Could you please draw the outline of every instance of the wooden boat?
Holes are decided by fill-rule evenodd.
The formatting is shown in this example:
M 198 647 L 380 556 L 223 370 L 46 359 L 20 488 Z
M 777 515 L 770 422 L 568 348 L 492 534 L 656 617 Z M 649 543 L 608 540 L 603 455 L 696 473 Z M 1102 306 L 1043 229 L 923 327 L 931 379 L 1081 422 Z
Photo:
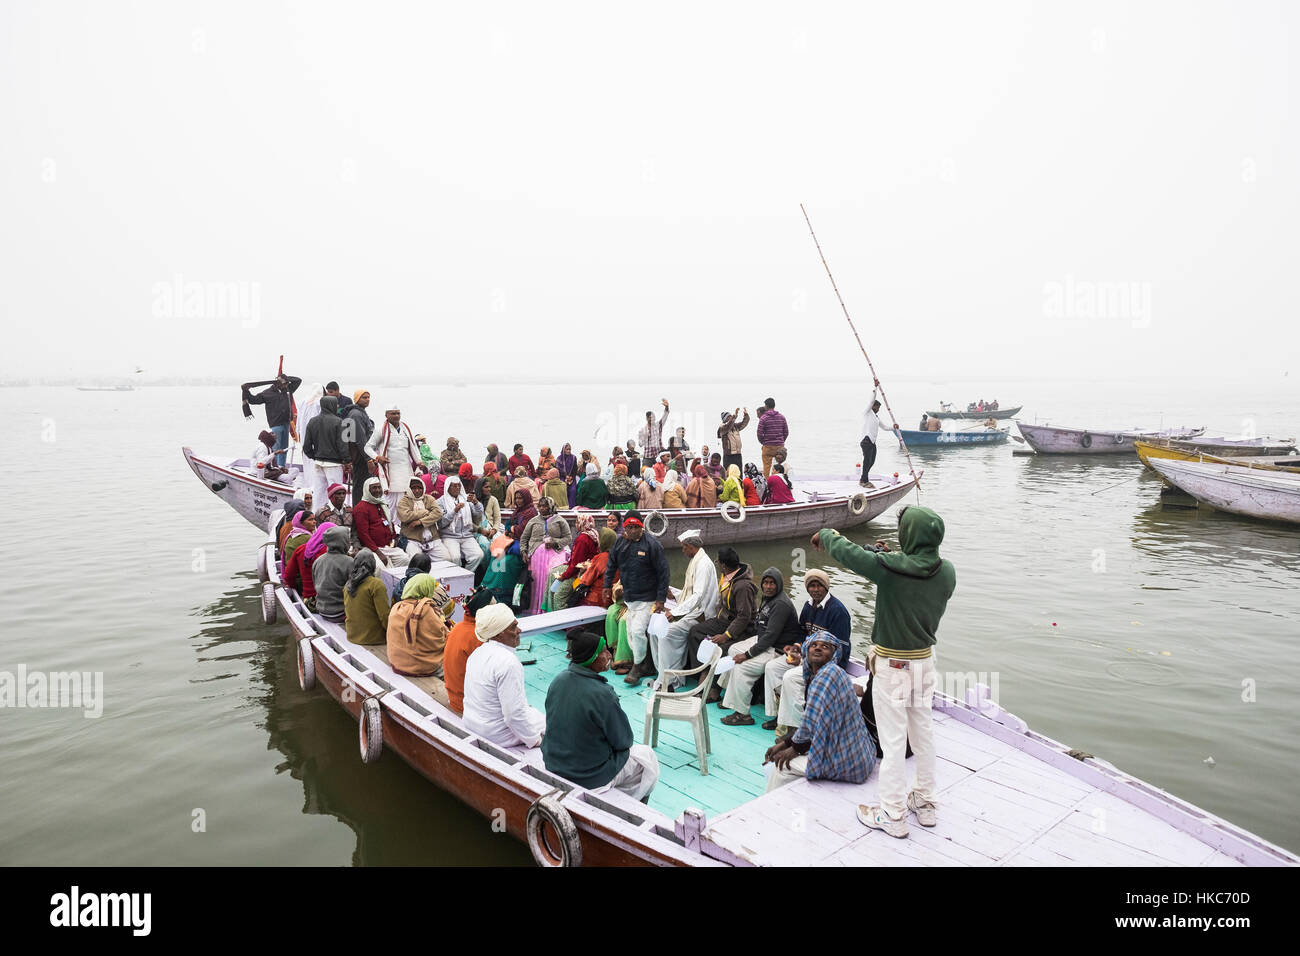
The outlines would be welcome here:
M 136 390 L 135 386 L 131 385 L 118 385 L 114 386 L 78 386 L 76 390 L 91 392 L 127 392 Z
M 1300 474 L 1282 471 L 1270 471 L 1237 465 L 1152 458 L 1147 463 L 1168 482 L 1202 503 L 1226 512 L 1258 519 L 1300 524 Z
M 1058 427 L 1047 425 L 1033 425 L 1017 421 L 1017 426 L 1026 443 L 1038 454 L 1135 454 L 1135 441 L 1168 438 L 1190 438 L 1203 434 L 1204 428 L 1191 429 L 1185 428 L 1156 431 L 1111 431 Z
M 1205 461 L 1224 464 L 1241 464 L 1246 463 L 1263 468 L 1294 468 L 1300 471 L 1300 457 L 1273 450 L 1284 449 L 1291 446 L 1277 444 L 1253 446 L 1243 455 L 1241 446 L 1232 444 L 1211 443 L 1203 445 L 1194 441 L 1168 440 L 1147 441 L 1140 440 L 1135 443 L 1135 449 L 1140 459 L 1149 466 L 1149 459 L 1156 458 L 1190 461 Z M 1254 454 L 1259 448 L 1259 455 Z
M 472 734 L 426 683 L 394 673 L 382 648 L 351 644 L 342 627 L 313 615 L 275 573 L 274 544 L 269 537 L 258 558 L 270 622 L 281 612 L 297 637 L 299 682 L 305 691 L 321 685 L 358 723 L 358 745 L 364 763 L 389 750 L 434 784 L 528 844 L 538 864 L 698 866 L 885 865 L 1298 865 L 1300 857 L 1092 757 L 1029 730 L 1025 723 L 997 706 L 974 674 L 957 676 L 934 700 L 934 731 L 940 787 L 939 824 L 931 830 L 912 825 L 907 841 L 866 830 L 856 819 L 855 807 L 878 800 L 876 772 L 863 785 L 801 780 L 766 794 L 762 760 L 773 737 L 758 726 L 727 727 L 718 708 L 707 707 L 709 729 L 708 775 L 703 774 L 688 723 L 662 723 L 659 736 L 660 781 L 644 805 L 617 791 L 588 790 L 547 771 L 538 748 L 503 748 Z M 552 677 L 567 665 L 562 630 L 583 624 L 602 626 L 603 608 L 575 608 L 520 619 L 529 702 L 541 709 Z M 635 732 L 641 739 L 649 689 L 612 681 Z M 455 596 L 466 593 L 470 573 L 435 565 L 434 572 Z M 862 661 L 851 660 L 849 673 L 864 677 Z M 761 705 L 752 711 L 761 724 Z
M 1273 442 L 1266 438 L 1246 439 L 1235 440 L 1224 437 L 1208 437 L 1203 435 L 1187 439 L 1166 438 L 1148 442 L 1148 444 L 1168 449 L 1172 451 L 1182 451 L 1193 455 L 1206 454 L 1223 457 L 1272 457 L 1293 455 L 1297 450 L 1293 439 Z
M 965 411 L 955 411 L 948 407 L 935 411 L 926 411 L 928 416 L 945 420 L 980 420 L 990 418 L 998 420 L 1010 419 L 1020 412 L 1023 406 L 1017 406 L 991 411 L 977 412 L 969 408 Z
M 896 431 L 909 448 L 969 446 L 1000 444 L 1008 440 L 1008 431 L 990 428 L 985 429 L 937 431 L 901 430 Z
M 683 530 L 699 529 L 711 545 L 807 536 L 821 527 L 834 527 L 844 531 L 867 523 L 907 496 L 917 483 L 910 477 L 873 475 L 874 490 L 859 486 L 856 477 L 795 477 L 795 503 L 746 507 L 662 510 L 644 514 L 648 532 L 671 543 Z M 268 481 L 247 473 L 248 459 L 238 459 L 222 464 L 198 457 L 187 446 L 182 452 L 192 471 L 208 488 L 252 524 L 262 529 L 272 513 L 283 508 L 297 489 L 292 482 L 301 479 L 301 465 L 291 465 L 289 474 L 277 481 Z M 567 508 L 559 513 L 571 519 L 576 514 Z M 503 508 L 503 516 L 508 517 L 511 510 Z

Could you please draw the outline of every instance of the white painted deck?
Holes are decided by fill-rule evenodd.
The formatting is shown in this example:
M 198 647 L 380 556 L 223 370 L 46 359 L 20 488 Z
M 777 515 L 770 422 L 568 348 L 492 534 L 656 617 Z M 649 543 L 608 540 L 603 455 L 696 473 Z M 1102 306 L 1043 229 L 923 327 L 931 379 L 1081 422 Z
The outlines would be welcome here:
M 877 803 L 878 769 L 864 785 L 800 780 L 710 819 L 701 839 L 741 861 L 764 866 L 846 865 L 963 866 L 1241 866 L 1241 862 L 1151 813 L 940 712 L 934 712 L 939 791 L 937 827 L 923 829 L 909 813 L 910 836 L 903 840 L 864 827 L 856 817 L 856 805 Z M 909 785 L 914 778 L 914 759 L 907 760 Z

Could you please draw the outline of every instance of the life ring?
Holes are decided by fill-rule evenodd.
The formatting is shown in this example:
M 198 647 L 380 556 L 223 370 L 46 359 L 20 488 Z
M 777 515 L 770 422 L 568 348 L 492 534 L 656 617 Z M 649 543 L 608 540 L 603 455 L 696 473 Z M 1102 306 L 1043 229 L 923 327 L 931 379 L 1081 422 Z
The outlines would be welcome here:
M 1092 444 L 1092 436 L 1086 431 L 1084 431 L 1080 438 L 1080 445 L 1085 448 L 1090 448 Z
M 851 514 L 855 516 L 859 516 L 865 511 L 867 504 L 867 498 L 866 494 L 862 492 L 857 492 L 849 500 L 848 506 Z
M 256 569 L 259 582 L 266 583 L 269 579 L 269 573 L 267 569 L 267 554 L 266 549 L 274 547 L 274 543 L 268 541 L 262 545 L 257 554 Z
M 381 709 L 377 697 L 367 697 L 362 700 L 359 721 L 359 745 L 361 758 L 364 763 L 374 763 L 382 753 L 383 742 L 382 737 Z
M 581 839 L 577 827 L 568 811 L 553 794 L 546 794 L 533 802 L 528 809 L 526 819 L 526 840 L 535 861 L 541 867 L 576 867 L 581 865 L 582 857 Z
M 1123 444 L 1126 439 L 1124 435 L 1117 433 L 1114 437 L 1114 444 L 1118 445 Z
M 309 691 L 313 689 L 316 682 L 314 670 L 314 656 L 310 638 L 302 638 L 297 645 L 297 666 L 300 688 L 304 691 Z
M 643 522 L 644 530 L 655 538 L 659 538 L 668 530 L 669 524 L 666 518 L 661 511 L 653 510 L 646 515 Z M 657 517 L 662 524 L 661 528 L 657 531 L 651 527 L 651 520 Z
M 266 625 L 276 624 L 277 614 L 275 586 L 268 581 L 262 584 L 261 604 L 263 620 Z
M 745 512 L 743 507 L 733 500 L 728 500 L 721 505 L 720 509 L 723 519 L 732 524 L 741 524 L 745 519 Z M 731 516 L 730 512 L 733 507 L 736 515 L 736 517 Z

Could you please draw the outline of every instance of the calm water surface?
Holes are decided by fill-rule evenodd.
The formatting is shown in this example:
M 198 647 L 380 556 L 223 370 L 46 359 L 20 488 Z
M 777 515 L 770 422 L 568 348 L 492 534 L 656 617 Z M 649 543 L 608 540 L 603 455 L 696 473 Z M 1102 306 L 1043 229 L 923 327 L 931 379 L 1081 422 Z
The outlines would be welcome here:
M 103 671 L 105 691 L 103 717 L 88 720 L 79 709 L 3 709 L 4 774 L 0 779 L 0 864 L 528 864 L 527 851 L 389 755 L 367 767 L 357 757 L 355 723 L 325 694 L 298 691 L 288 627 L 261 625 L 253 560 L 259 533 L 204 488 L 182 462 L 180 445 L 217 458 L 247 455 L 262 422 L 244 423 L 233 388 L 152 388 L 121 394 L 44 388 L 6 390 L 16 443 L 30 460 L 1 479 L 11 507 L 0 591 L 9 612 L 0 637 L 0 670 Z M 1300 533 L 1212 512 L 1162 507 L 1158 483 L 1133 459 L 1020 459 L 1004 446 L 913 454 L 925 477 L 921 496 L 948 524 L 943 553 L 956 564 L 959 584 L 940 632 L 940 670 L 996 674 L 1002 704 L 1040 732 L 1083 750 L 1298 852 L 1300 827 L 1294 807 L 1300 750 Z M 1300 398 L 1286 381 L 1208 391 L 1198 382 L 1104 388 L 1087 382 L 898 382 L 889 396 L 905 428 L 940 399 L 962 402 L 981 396 L 1026 406 L 1025 418 L 1099 427 L 1205 424 L 1215 434 L 1294 435 L 1300 424 Z M 488 443 L 588 447 L 607 457 L 595 434 L 611 427 L 627 436 L 665 391 L 658 385 L 387 389 L 373 383 L 376 406 L 398 399 L 409 422 L 439 447 L 449 434 L 475 453 Z M 850 384 L 670 387 L 694 448 L 720 412 L 774 394 L 790 422 L 793 473 L 847 472 L 857 463 L 856 428 L 865 393 Z M 859 645 L 870 631 L 873 594 L 847 571 L 829 567 L 834 592 L 851 608 Z M 742 560 L 793 574 L 805 541 L 743 545 Z M 854 538 L 894 537 L 893 511 Z M 907 470 L 887 442 L 876 471 Z M 752 424 L 745 434 L 746 451 L 757 451 Z M 673 553 L 675 584 L 685 563 Z

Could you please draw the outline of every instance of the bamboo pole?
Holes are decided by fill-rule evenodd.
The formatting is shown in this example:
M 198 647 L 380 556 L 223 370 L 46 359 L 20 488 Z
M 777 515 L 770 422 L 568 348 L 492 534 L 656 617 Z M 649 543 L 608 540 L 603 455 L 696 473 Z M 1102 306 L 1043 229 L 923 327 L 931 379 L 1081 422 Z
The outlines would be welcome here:
M 901 434 L 897 419 L 892 410 L 883 387 L 844 302 L 804 206 L 801 202 L 800 207 L 822 262 L 845 317 L 870 370 L 875 388 L 879 389 L 881 399 L 892 421 L 896 436 L 905 453 L 910 475 L 914 480 L 919 502 L 919 477 L 916 473 L 909 451 Z M 870 480 L 870 476 L 864 473 L 863 480 Z

